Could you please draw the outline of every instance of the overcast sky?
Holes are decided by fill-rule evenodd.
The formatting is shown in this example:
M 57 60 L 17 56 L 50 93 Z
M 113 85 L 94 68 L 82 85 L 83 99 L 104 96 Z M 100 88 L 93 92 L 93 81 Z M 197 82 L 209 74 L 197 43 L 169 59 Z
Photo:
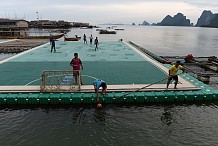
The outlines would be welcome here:
M 39 19 L 60 20 L 72 21 L 81 22 L 87 22 L 94 25 L 104 23 L 119 23 L 130 24 L 134 22 L 135 24 L 141 23 L 145 20 L 150 23 L 155 23 L 159 22 L 167 15 L 175 16 L 178 12 L 182 13 L 195 24 L 200 16 L 203 10 L 210 10 L 214 13 L 218 13 L 218 0 L 34 0 L 0 0 L 0 17 L 15 18 L 30 20 L 36 20 L 38 16 Z

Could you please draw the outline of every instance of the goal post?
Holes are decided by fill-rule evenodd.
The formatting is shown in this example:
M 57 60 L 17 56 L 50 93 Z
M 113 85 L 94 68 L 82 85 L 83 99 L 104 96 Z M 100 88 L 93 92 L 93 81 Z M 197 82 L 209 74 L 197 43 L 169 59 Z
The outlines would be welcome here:
M 81 85 L 81 78 L 80 71 L 78 70 L 46 70 L 44 71 L 43 71 L 41 79 L 40 91 L 43 92 L 71 92 L 80 91 Z

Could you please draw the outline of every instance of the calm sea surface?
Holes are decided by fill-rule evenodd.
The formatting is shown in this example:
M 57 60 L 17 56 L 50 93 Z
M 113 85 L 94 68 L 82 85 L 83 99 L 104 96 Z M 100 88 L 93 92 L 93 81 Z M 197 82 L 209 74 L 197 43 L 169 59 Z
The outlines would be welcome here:
M 146 105 L 136 106 L 128 106 L 104 105 L 100 111 L 93 106 L 87 107 L 45 107 L 29 108 L 25 107 L 19 108 L 0 108 L 0 146 L 22 146 L 29 145 L 33 146 L 37 145 L 68 146 L 77 145 L 81 146 L 94 145 L 104 146 L 109 145 L 117 145 L 121 146 L 132 145 L 140 146 L 149 145 L 164 145 L 168 146 L 183 145 L 200 145 L 205 146 L 218 145 L 218 103 L 203 103 L 205 104 L 163 105 L 156 105 L 150 106 Z M 75 35 L 81 36 L 85 33 L 88 37 L 92 34 L 98 37 L 100 42 L 103 40 L 115 40 L 122 39 L 132 41 L 159 55 L 170 55 L 174 56 L 176 55 L 183 56 L 191 53 L 195 56 L 218 56 L 218 29 L 183 27 L 166 27 L 118 26 L 118 28 L 124 28 L 124 31 L 118 31 L 116 35 L 101 35 L 94 29 L 74 29 L 67 35 L 72 38 Z
M 122 26 L 117 26 L 117 28 L 123 28 L 126 30 L 122 31 L 123 30 L 117 31 L 117 35 L 111 34 L 98 34 L 98 31 L 95 31 L 95 29 L 73 29 L 67 36 L 72 37 L 77 34 L 77 35 L 81 36 L 85 33 L 88 38 L 92 33 L 94 37 L 99 37 L 99 41 L 104 40 L 117 40 L 122 38 L 127 41 L 132 41 L 141 46 L 149 50 L 158 55 L 163 56 L 176 56 L 174 55 L 184 56 L 188 54 L 193 54 L 193 56 L 218 56 L 218 29 L 214 28 L 208 28 L 186 27 L 171 27 L 149 26 L 124 26 L 120 25 Z M 106 26 L 102 26 L 102 28 L 106 28 Z

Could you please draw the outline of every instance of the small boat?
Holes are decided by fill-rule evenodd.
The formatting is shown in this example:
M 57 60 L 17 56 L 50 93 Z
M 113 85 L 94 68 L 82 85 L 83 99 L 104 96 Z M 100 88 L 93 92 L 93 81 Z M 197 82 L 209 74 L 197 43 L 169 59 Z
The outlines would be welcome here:
M 63 36 L 65 35 L 63 34 L 59 34 L 61 35 L 53 35 L 52 38 L 54 39 L 58 39 L 62 37 Z
M 66 37 L 65 36 L 64 41 L 78 41 L 82 38 L 77 36 L 73 38 L 70 38 Z
M 99 32 L 99 34 L 116 34 L 116 31 L 112 30 L 105 30 L 101 29 Z
M 17 37 L 17 39 L 48 39 L 51 37 L 49 36 L 29 36 L 25 37 Z M 60 37 L 64 36 L 64 34 L 60 34 L 58 35 L 52 35 L 52 38 L 56 40 L 57 39 L 62 38 Z
M 95 27 L 93 26 L 89 26 L 85 27 L 80 27 L 80 29 L 91 29 Z
M 125 30 L 122 28 L 116 28 L 113 30 Z

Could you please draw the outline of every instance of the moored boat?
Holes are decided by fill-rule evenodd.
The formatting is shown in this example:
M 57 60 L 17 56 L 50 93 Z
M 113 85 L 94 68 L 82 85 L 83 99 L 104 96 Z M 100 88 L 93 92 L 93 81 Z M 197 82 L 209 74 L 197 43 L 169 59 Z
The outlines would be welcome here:
M 51 36 L 54 38 L 52 39 L 58 39 L 62 37 L 63 35 L 64 37 L 64 32 L 63 34 L 55 35 Z
M 49 36 L 28 36 L 24 37 L 17 37 L 17 39 L 48 39 L 51 37 Z M 58 35 L 52 35 L 53 40 L 54 39 L 58 39 L 62 37 L 63 35 L 64 37 L 64 34 L 60 34 Z
M 71 38 L 66 37 L 65 36 L 64 41 L 78 41 L 82 38 L 81 37 L 77 37 Z
M 113 30 L 125 30 L 122 28 L 116 28 Z
M 116 31 L 112 30 L 105 30 L 101 29 L 99 32 L 99 34 L 116 34 Z

